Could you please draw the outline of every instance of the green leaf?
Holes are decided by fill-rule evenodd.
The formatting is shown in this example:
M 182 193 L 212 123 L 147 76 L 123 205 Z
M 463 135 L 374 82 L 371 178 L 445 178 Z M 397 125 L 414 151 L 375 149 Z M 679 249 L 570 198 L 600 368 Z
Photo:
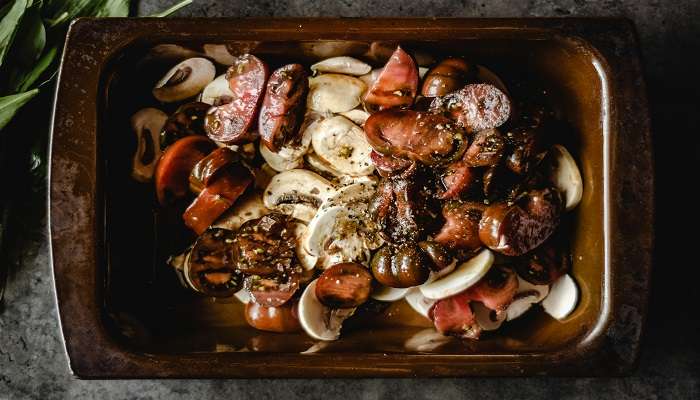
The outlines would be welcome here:
M 15 0 L 12 6 L 6 5 L 2 10 L 3 15 L 0 21 L 0 66 L 1 66 L 10 47 L 19 23 L 27 7 L 27 0 Z
M 10 51 L 10 58 L 7 60 L 11 60 L 9 74 L 9 88 L 15 93 L 23 83 L 24 79 L 41 56 L 46 44 L 46 32 L 38 10 L 33 8 L 22 18 Z
M 102 2 L 101 6 L 95 8 L 93 15 L 97 17 L 124 17 L 128 16 L 129 10 L 129 0 L 107 0 Z
M 34 83 L 42 74 L 53 62 L 55 60 L 58 53 L 58 46 L 54 46 L 47 51 L 37 62 L 32 69 L 26 72 L 23 77 L 20 86 L 16 88 L 16 91 L 23 92 L 29 89 Z
M 150 17 L 166 17 L 176 12 L 180 9 L 191 4 L 192 4 L 193 0 L 184 0 L 163 11 L 162 12 L 150 15 Z
M 0 130 L 2 130 L 10 121 L 21 107 L 25 105 L 30 100 L 39 93 L 39 88 L 24 92 L 8 96 L 0 97 Z

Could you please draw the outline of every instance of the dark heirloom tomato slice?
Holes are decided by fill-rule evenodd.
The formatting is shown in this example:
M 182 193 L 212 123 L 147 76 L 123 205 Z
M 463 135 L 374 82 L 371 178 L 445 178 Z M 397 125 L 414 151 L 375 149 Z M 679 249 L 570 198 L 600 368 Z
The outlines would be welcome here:
M 466 148 L 467 140 L 463 130 L 449 119 L 444 116 L 408 110 L 385 110 L 371 115 L 365 123 L 364 128 L 367 139 L 372 148 L 383 155 L 414 160 L 429 165 L 444 163 L 459 158 Z
M 253 55 L 245 54 L 235 58 L 233 63 L 227 71 L 226 76 L 233 94 L 231 102 L 220 106 L 211 108 L 206 117 L 205 127 L 210 138 L 217 141 L 232 144 L 243 143 L 253 141 L 257 134 L 249 129 L 257 114 L 258 107 L 262 100 L 269 71 L 265 63 Z
M 409 160 L 387 156 L 381 154 L 373 150 L 370 152 L 370 157 L 377 170 L 380 175 L 384 177 L 388 177 L 400 172 L 406 169 L 411 165 L 411 161 Z
M 433 271 L 440 271 L 449 266 L 452 262 L 452 258 L 443 246 L 435 241 L 428 240 L 417 243 L 421 250 L 427 255 L 431 262 L 429 265 Z
M 524 255 L 519 258 L 516 264 L 516 269 L 521 278 L 533 284 L 540 285 L 546 285 L 551 284 L 560 277 L 567 273 L 570 265 L 569 255 L 563 249 L 565 244 L 560 242 L 559 234 L 555 234 L 551 238 L 531 252 Z
M 459 195 L 468 189 L 474 181 L 474 175 L 468 164 L 463 159 L 449 164 L 442 176 L 442 181 L 446 190 L 437 196 L 441 199 L 454 199 L 459 197 Z
M 305 100 L 309 87 L 307 74 L 303 66 L 299 64 L 288 64 L 274 71 L 268 81 L 258 121 L 258 130 L 262 141 L 271 151 L 276 152 L 285 144 L 293 141 L 297 138 L 303 117 Z
M 243 281 L 243 276 L 236 268 L 236 263 L 230 251 L 230 245 L 235 234 L 233 231 L 223 229 L 213 228 L 203 233 L 196 241 L 191 251 L 185 272 L 187 281 L 192 285 L 195 290 L 204 294 L 217 297 L 229 297 L 241 288 Z
M 206 135 L 204 124 L 205 117 L 211 105 L 201 102 L 191 102 L 180 106 L 173 114 L 169 116 L 160 134 L 160 145 L 162 150 L 179 139 L 187 136 L 196 135 Z
M 272 332 L 285 333 L 296 332 L 301 330 L 301 326 L 298 317 L 298 302 L 294 301 L 290 301 L 278 307 L 274 307 L 262 305 L 255 302 L 247 302 L 245 309 L 245 318 L 247 323 L 254 328 L 259 330 Z
M 188 136 L 177 141 L 166 149 L 157 164 L 154 177 L 157 197 L 160 204 L 167 204 L 177 199 L 184 197 L 189 192 L 188 188 L 189 184 L 189 176 L 194 166 L 209 153 L 217 147 L 211 140 L 203 136 Z
M 431 112 L 444 112 L 449 115 L 470 133 L 498 127 L 507 121 L 511 112 L 511 102 L 507 95 L 493 85 L 487 84 L 468 84 L 459 90 L 442 97 L 436 97 L 431 105 Z
M 462 59 L 458 58 L 447 58 L 431 69 L 425 76 L 421 91 L 422 96 L 429 97 L 436 97 L 446 95 L 463 87 L 471 76 L 475 74 L 475 67 Z
M 501 202 L 493 204 L 487 207 L 479 224 L 479 237 L 484 244 L 493 250 L 509 256 L 518 256 L 533 250 L 545 241 L 555 230 L 559 223 L 562 210 L 562 200 L 560 194 L 554 189 L 546 188 L 538 190 L 531 190 L 515 203 L 511 205 Z
M 229 165 L 234 163 L 240 161 L 240 157 L 233 151 L 228 148 L 223 147 L 215 150 L 198 162 L 193 168 L 189 178 L 190 188 L 193 192 L 198 193 L 202 191 L 205 186 L 209 185 L 214 178 Z
M 505 140 L 498 130 L 494 129 L 488 129 L 477 132 L 473 137 L 471 143 L 466 151 L 463 159 L 469 166 L 474 167 L 494 166 L 499 163 L 505 148 Z
M 412 104 L 416 95 L 417 91 L 419 76 L 417 67 L 412 57 L 399 46 L 398 46 L 371 87 L 368 90 L 364 98 L 364 103 L 367 108 L 380 110 L 398 107 L 407 107 Z
M 371 286 L 372 276 L 364 266 L 360 264 L 351 262 L 337 264 L 326 269 L 319 277 L 316 284 L 315 293 L 319 301 L 326 306 L 333 308 L 345 308 L 356 307 L 364 303 L 369 297 Z
M 466 339 L 478 339 L 481 333 L 481 329 L 470 306 L 470 299 L 465 292 L 443 299 L 437 301 L 429 313 L 437 330 L 442 333 L 455 336 Z
M 296 269 L 295 248 L 295 240 L 294 230 L 290 225 L 290 219 L 286 215 L 273 213 L 254 220 L 248 221 L 241 226 L 233 243 L 232 248 L 238 262 L 238 269 L 245 273 L 265 276 L 284 273 Z
M 445 219 L 445 223 L 433 240 L 452 250 L 475 250 L 482 246 L 479 236 L 479 223 L 482 217 L 482 213 L 485 207 L 482 203 L 476 202 L 450 202 L 444 206 L 442 212 Z
M 299 287 L 300 273 L 286 273 L 279 275 L 275 275 L 264 277 L 257 275 L 252 275 L 245 277 L 244 286 L 249 292 L 253 302 L 270 307 L 278 307 L 284 304 L 291 299 Z
M 482 279 L 466 291 L 466 296 L 472 300 L 481 302 L 488 308 L 497 312 L 501 312 L 506 310 L 513 300 L 518 288 L 518 282 L 516 273 L 511 268 L 504 266 L 493 266 Z
M 378 250 L 373 257 L 371 261 L 372 272 L 376 280 L 383 285 L 390 287 L 401 288 L 405 288 L 419 285 L 423 283 L 428 279 L 430 271 L 428 267 L 429 263 L 425 255 L 415 243 L 407 243 L 396 246 L 392 245 L 387 245 Z
M 247 168 L 239 164 L 234 164 L 227 167 L 225 171 L 220 173 L 218 177 L 201 191 L 199 195 L 187 209 L 183 216 L 186 225 L 199 234 L 205 230 L 238 199 L 253 181 L 253 176 Z

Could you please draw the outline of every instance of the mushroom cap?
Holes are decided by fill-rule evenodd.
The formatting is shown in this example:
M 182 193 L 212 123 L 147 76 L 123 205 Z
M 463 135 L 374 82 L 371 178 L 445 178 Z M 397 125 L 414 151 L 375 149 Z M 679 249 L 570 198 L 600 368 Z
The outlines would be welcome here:
M 195 96 L 201 91 L 214 79 L 216 70 L 212 62 L 205 58 L 198 57 L 194 57 L 185 60 L 176 65 L 167 72 L 156 84 L 152 92 L 154 97 L 161 102 L 174 102 L 186 99 Z

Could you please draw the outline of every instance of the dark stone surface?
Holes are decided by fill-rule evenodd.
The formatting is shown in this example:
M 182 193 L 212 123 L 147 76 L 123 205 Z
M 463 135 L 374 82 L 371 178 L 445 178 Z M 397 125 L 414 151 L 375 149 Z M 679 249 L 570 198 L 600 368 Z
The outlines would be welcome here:
M 657 176 L 656 252 L 650 308 L 639 367 L 631 376 L 624 378 L 553 379 L 540 377 L 520 379 L 348 380 L 277 380 L 195 381 L 173 380 L 147 381 L 80 381 L 70 376 L 62 346 L 52 290 L 45 221 L 41 221 L 35 235 L 27 236 L 20 245 L 6 295 L 7 303 L 0 310 L 0 399 L 37 398 L 105 399 L 112 398 L 210 398 L 214 397 L 305 398 L 468 398 L 490 399 L 513 398 L 609 398 L 613 399 L 700 398 L 700 347 L 696 341 L 700 332 L 700 321 L 694 308 L 697 303 L 695 285 L 698 261 L 691 251 L 698 232 L 683 234 L 682 226 L 698 226 L 698 214 L 693 212 L 679 213 L 684 202 L 689 202 L 687 184 L 697 182 L 697 166 L 700 159 L 700 100 L 700 82 L 694 74 L 700 67 L 697 53 L 700 47 L 700 2 L 693 0 L 671 1 L 550 1 L 546 0 L 477 2 L 452 0 L 422 1 L 329 1 L 273 0 L 216 2 L 200 0 L 177 14 L 183 16 L 457 16 L 465 17 L 572 16 L 624 16 L 636 21 L 642 46 L 651 106 Z M 137 5 L 139 15 L 147 15 L 174 2 L 170 0 L 146 0 Z

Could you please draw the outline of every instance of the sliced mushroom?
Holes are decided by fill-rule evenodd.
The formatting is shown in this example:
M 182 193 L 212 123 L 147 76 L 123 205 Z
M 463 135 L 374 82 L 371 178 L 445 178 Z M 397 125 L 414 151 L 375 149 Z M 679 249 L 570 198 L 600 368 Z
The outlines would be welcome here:
M 405 298 L 411 289 L 412 288 L 396 288 L 380 285 L 371 292 L 371 296 L 373 299 L 385 302 L 394 302 Z
M 549 152 L 549 156 L 552 160 L 552 167 L 550 175 L 550 179 L 554 186 L 563 194 L 565 209 L 568 211 L 576 207 L 581 201 L 583 190 L 583 185 L 581 175 L 574 159 L 565 147 L 558 145 L 553 145 Z
M 433 299 L 441 299 L 449 297 L 464 291 L 478 282 L 486 274 L 493 264 L 494 256 L 492 252 L 487 249 L 484 249 L 474 257 L 456 267 L 454 271 L 447 275 L 430 283 L 421 286 L 420 289 L 424 296 Z
M 569 316 L 574 311 L 579 300 L 579 289 L 573 278 L 567 274 L 558 279 L 552 286 L 548 295 L 542 302 L 542 306 L 547 313 L 558 320 L 562 320 Z
M 250 294 L 247 289 L 244 288 L 238 291 L 239 292 L 234 293 L 234 297 L 244 304 L 248 304 L 251 300 Z
M 296 239 L 296 244 L 295 249 L 297 258 L 302 266 L 305 270 L 313 270 L 319 261 L 319 257 L 310 254 L 304 249 L 303 242 L 307 229 L 307 225 L 299 222 L 295 222 L 294 225 L 294 232 Z
M 366 74 L 371 71 L 371 66 L 355 58 L 346 56 L 338 56 L 336 57 L 331 57 L 311 65 L 310 69 L 311 69 L 315 75 L 317 72 L 326 73 L 332 73 L 353 75 L 358 76 Z
M 352 110 L 360 104 L 362 94 L 366 91 L 366 86 L 364 82 L 357 78 L 345 75 L 337 74 L 324 74 L 316 77 L 309 78 L 309 92 L 307 100 L 307 108 L 323 113 L 329 112 L 338 113 Z
M 200 96 L 199 101 L 213 106 L 218 106 L 230 103 L 234 98 L 234 94 L 231 90 L 225 73 L 217 77 L 204 88 Z
M 242 196 L 232 207 L 219 217 L 212 226 L 217 228 L 221 228 L 236 231 L 247 221 L 259 218 L 272 212 L 264 206 L 261 193 L 257 191 Z
M 265 190 L 263 197 L 263 202 L 267 208 L 273 209 L 307 222 L 316 214 L 316 209 L 330 196 L 335 193 L 335 189 L 331 183 L 324 178 L 310 171 L 301 169 L 293 169 L 275 175 Z
M 362 126 L 366 121 L 369 118 L 370 114 L 363 110 L 358 108 L 351 110 L 339 114 L 347 118 L 357 125 Z
M 370 259 L 370 250 L 376 249 L 384 243 L 380 236 L 378 227 L 369 216 L 367 200 L 372 196 L 376 187 L 373 182 L 361 182 L 343 188 L 328 197 L 310 222 L 304 244 L 305 248 L 310 254 L 325 258 L 333 258 L 339 262 L 358 262 L 368 266 Z
M 482 331 L 492 331 L 498 329 L 506 319 L 506 313 L 498 313 L 486 307 L 483 303 L 479 302 L 472 302 L 470 303 L 478 324 L 481 328 Z
M 532 305 L 541 301 L 549 294 L 549 285 L 534 285 L 518 276 L 518 289 L 511 304 L 508 307 L 506 311 L 508 321 L 518 318 L 531 308 Z
M 383 70 L 383 68 L 377 68 L 372 70 L 368 73 L 359 77 L 366 85 L 367 87 L 371 87 L 377 79 Z
M 355 312 L 355 308 L 346 308 L 332 309 L 323 305 L 318 299 L 316 295 L 316 288 L 317 280 L 313 280 L 305 289 L 300 299 L 298 309 L 300 323 L 305 332 L 314 339 L 328 341 L 332 341 L 339 338 L 343 321 L 351 316 Z
M 311 135 L 313 131 L 312 127 L 320 122 L 316 121 L 310 124 L 304 131 L 299 142 L 282 146 L 277 152 L 273 152 L 265 145 L 260 141 L 259 148 L 260 153 L 263 158 L 271 168 L 279 172 L 287 171 L 293 169 L 302 167 L 304 163 L 304 155 L 309 152 L 311 141 Z
M 165 75 L 155 86 L 152 92 L 154 97 L 161 102 L 173 102 L 183 100 L 195 96 L 215 78 L 215 68 L 212 62 L 204 58 L 198 57 L 194 57 L 183 61 L 168 71 Z
M 308 167 L 318 173 L 331 179 L 338 178 L 344 175 L 343 174 L 317 155 L 312 152 L 303 157 Z
M 419 288 L 411 288 L 408 292 L 405 297 L 406 302 L 418 313 L 423 316 L 429 319 L 429 312 L 437 300 L 428 298 L 423 295 Z
M 344 174 L 355 176 L 370 175 L 375 169 L 370 157 L 371 148 L 362 129 L 343 116 L 336 116 L 313 124 L 307 130 L 311 130 L 311 144 L 316 154 L 335 169 Z
M 160 132 L 167 119 L 167 115 L 158 109 L 152 108 L 144 108 L 135 113 L 131 118 L 131 127 L 136 136 L 137 146 L 132 163 L 132 177 L 141 182 L 149 182 L 153 177 L 156 163 L 160 156 L 161 152 L 159 140 Z

